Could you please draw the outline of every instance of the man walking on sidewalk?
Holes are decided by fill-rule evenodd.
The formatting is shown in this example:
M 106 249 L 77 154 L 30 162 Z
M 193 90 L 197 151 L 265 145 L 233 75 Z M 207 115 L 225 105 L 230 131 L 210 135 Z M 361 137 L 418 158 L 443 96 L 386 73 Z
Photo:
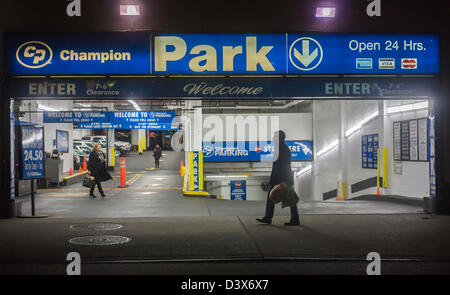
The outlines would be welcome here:
M 267 199 L 265 216 L 262 218 L 257 218 L 256 220 L 262 223 L 271 224 L 274 213 L 275 204 L 269 197 L 271 190 L 277 185 L 283 182 L 289 185 L 293 185 L 293 176 L 291 168 L 291 151 L 285 142 L 286 134 L 281 130 L 274 133 L 272 141 L 274 145 L 274 159 L 270 180 L 271 189 L 269 190 Z M 290 206 L 291 214 L 291 220 L 284 224 L 288 226 L 296 226 L 300 224 L 297 204 Z

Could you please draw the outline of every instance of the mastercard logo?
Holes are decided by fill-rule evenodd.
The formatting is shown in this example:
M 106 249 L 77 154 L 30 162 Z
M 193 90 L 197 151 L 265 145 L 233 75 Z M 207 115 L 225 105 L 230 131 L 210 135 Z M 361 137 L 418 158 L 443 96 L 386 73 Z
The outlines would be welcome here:
M 417 58 L 405 58 L 401 59 L 401 68 L 404 69 L 417 69 Z

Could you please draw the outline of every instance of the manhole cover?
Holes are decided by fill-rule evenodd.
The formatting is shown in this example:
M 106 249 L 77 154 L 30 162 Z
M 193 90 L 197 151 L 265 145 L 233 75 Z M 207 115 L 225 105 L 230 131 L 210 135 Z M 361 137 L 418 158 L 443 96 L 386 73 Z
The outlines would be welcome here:
M 101 246 L 116 245 L 126 243 L 132 240 L 130 238 L 122 236 L 106 235 L 100 235 L 98 236 L 90 236 L 76 237 L 69 240 L 69 243 L 79 245 L 86 245 Z
M 122 228 L 123 228 L 123 225 L 119 224 L 109 223 L 88 223 L 84 224 L 75 224 L 70 226 L 71 229 L 86 230 L 102 231 L 115 230 Z

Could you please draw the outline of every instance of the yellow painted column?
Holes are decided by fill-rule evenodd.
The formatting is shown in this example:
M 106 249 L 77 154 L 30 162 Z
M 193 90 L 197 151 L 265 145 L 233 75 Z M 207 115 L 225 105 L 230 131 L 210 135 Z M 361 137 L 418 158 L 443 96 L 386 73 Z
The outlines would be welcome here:
M 188 154 L 189 168 L 189 186 L 188 186 L 190 191 L 193 191 L 194 189 L 194 176 L 193 159 L 193 152 L 189 152 Z
M 380 187 L 380 150 L 378 147 L 377 152 L 377 191 Z
M 111 148 L 112 158 L 112 167 L 115 167 L 115 148 L 113 147 Z
M 388 148 L 386 147 L 384 147 L 382 151 L 382 169 L 383 173 L 382 186 L 383 188 L 387 188 L 388 186 Z

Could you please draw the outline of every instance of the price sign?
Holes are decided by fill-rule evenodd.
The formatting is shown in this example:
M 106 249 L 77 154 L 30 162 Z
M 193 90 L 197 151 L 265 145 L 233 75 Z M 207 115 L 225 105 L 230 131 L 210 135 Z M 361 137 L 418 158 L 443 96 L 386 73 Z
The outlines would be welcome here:
M 34 179 L 41 178 L 45 177 L 44 160 L 44 134 L 43 127 L 25 126 L 21 126 L 20 132 L 21 138 L 20 145 L 21 153 L 22 157 L 21 158 L 20 165 L 21 179 Z

